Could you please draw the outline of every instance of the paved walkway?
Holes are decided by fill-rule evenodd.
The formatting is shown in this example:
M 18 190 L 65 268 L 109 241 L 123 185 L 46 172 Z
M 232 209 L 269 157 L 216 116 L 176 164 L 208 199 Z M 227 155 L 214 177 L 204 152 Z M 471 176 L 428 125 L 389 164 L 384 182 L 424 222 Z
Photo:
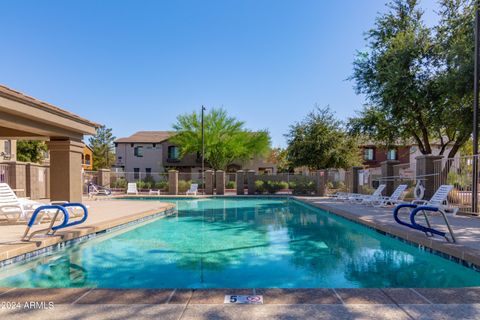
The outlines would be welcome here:
M 457 243 L 449 243 L 445 239 L 438 236 L 434 237 L 426 237 L 424 233 L 402 226 L 395 222 L 393 218 L 392 208 L 376 208 L 364 205 L 352 204 L 327 198 L 309 197 L 298 197 L 298 199 L 336 214 L 372 227 L 376 229 L 408 240 L 421 245 L 480 266 L 480 219 L 475 217 L 467 216 L 455 216 L 449 215 L 448 218 L 457 239 Z M 429 215 L 433 227 L 443 231 L 447 231 L 443 218 L 438 215 Z M 408 211 L 404 211 L 400 216 L 402 220 L 409 221 Z M 418 216 L 418 222 L 423 223 L 421 216 Z
M 41 238 L 36 238 L 29 242 L 20 241 L 26 227 L 25 223 L 13 225 L 0 224 L 0 261 L 14 257 L 27 252 L 37 250 L 43 247 L 50 246 L 65 240 L 100 231 L 147 216 L 164 211 L 175 206 L 174 205 L 160 202 L 161 201 L 139 201 L 117 200 L 104 200 L 89 200 L 82 202 L 89 207 L 89 215 L 87 220 L 84 224 L 60 230 L 57 237 Z M 47 227 L 49 223 L 43 223 L 35 226 L 33 230 L 41 229 Z
M 480 319 L 480 289 L 354 289 L 257 289 L 255 294 L 264 294 L 264 305 L 224 305 L 223 300 L 225 294 L 253 294 L 253 289 L 171 290 L 124 290 L 94 289 L 4 289 L 0 289 L 0 318 L 5 319 L 171 319 L 206 319 L 210 320 L 221 319 L 393 319 L 397 320 L 428 319 Z

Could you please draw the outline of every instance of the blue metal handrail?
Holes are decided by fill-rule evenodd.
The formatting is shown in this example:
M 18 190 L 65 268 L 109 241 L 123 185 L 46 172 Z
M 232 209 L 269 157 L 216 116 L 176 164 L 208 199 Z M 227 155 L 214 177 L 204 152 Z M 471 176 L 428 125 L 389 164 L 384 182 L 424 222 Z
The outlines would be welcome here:
M 62 204 L 62 205 L 64 209 L 68 207 L 79 207 L 83 209 L 84 215 L 82 219 L 74 221 L 69 223 L 67 217 L 62 223 L 62 224 L 50 228 L 54 231 L 64 228 L 76 225 L 83 223 L 87 219 L 88 215 L 88 211 L 86 207 L 83 204 L 79 203 L 64 203 L 66 204 Z
M 27 226 L 30 228 L 35 224 L 35 221 L 38 215 L 41 211 L 47 210 L 56 209 L 63 213 L 64 215 L 64 222 L 66 221 L 68 224 L 68 213 L 66 209 L 63 206 L 59 205 L 45 205 L 37 208 L 32 215 L 32 216 Z
M 432 234 L 436 234 L 440 236 L 445 237 L 447 233 L 440 231 L 439 231 L 430 227 L 426 227 L 418 224 L 415 220 L 415 217 L 417 213 L 421 211 L 425 211 L 438 212 L 439 208 L 438 207 L 430 206 L 418 206 L 417 208 L 413 209 L 411 213 L 410 214 L 410 221 L 413 227 L 418 230 L 425 232 L 429 232 Z
M 400 220 L 398 217 L 398 212 L 399 214 L 400 209 L 405 208 L 409 208 L 413 209 L 419 207 L 415 204 L 400 204 L 394 208 L 393 215 L 396 222 L 402 225 L 418 230 L 423 231 L 419 229 L 418 229 L 413 225 Z

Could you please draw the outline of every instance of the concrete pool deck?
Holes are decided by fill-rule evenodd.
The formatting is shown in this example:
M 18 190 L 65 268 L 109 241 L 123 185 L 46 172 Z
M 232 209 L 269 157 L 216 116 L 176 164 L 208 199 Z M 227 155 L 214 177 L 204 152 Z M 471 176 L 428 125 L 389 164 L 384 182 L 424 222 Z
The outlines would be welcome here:
M 0 262 L 67 241 L 87 235 L 92 234 L 157 214 L 166 211 L 175 207 L 173 204 L 163 203 L 159 201 L 121 201 L 121 206 L 119 201 L 115 200 L 87 200 L 82 203 L 88 206 L 89 214 L 87 221 L 83 224 L 63 229 L 58 231 L 55 236 L 42 238 L 38 237 L 34 238 L 30 241 L 26 242 L 20 240 L 26 228 L 26 224 L 0 224 Z M 48 227 L 48 223 L 43 223 L 35 226 L 32 230 L 36 230 Z

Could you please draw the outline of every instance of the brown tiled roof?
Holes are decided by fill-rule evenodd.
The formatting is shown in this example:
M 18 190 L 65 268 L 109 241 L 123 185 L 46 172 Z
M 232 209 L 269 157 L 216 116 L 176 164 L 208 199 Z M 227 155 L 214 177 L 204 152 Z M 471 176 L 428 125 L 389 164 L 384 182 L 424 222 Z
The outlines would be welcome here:
M 120 138 L 115 141 L 117 143 L 159 143 L 164 141 L 175 135 L 175 131 L 139 131 L 130 136 L 131 137 Z
M 87 125 L 93 126 L 97 128 L 101 125 L 81 117 L 77 115 L 45 102 L 36 99 L 32 97 L 26 95 L 20 92 L 7 87 L 3 85 L 0 85 L 0 96 L 4 96 L 10 99 L 13 99 L 18 101 L 40 109 L 44 110 L 48 112 L 66 117 L 83 123 Z

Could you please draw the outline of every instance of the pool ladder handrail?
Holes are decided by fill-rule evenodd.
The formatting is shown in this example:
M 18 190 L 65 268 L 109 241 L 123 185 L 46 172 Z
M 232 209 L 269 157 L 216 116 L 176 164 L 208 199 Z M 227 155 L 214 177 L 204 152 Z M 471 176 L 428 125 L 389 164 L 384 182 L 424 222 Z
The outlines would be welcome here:
M 401 204 L 394 208 L 393 214 L 395 221 L 400 224 L 416 230 L 424 232 L 426 236 L 433 237 L 434 235 L 438 235 L 444 237 L 446 241 L 450 242 L 450 240 L 445 232 L 440 231 L 433 228 L 432 227 L 427 214 L 425 213 L 428 211 L 435 212 L 439 212 L 442 216 L 447 227 L 451 238 L 451 242 L 456 243 L 456 239 L 453 231 L 446 215 L 446 213 L 443 209 L 436 206 L 423 205 L 413 204 Z M 398 218 L 398 214 L 401 208 L 411 208 L 412 210 L 409 217 L 411 222 L 409 223 L 402 221 Z M 419 224 L 415 221 L 416 216 L 420 211 L 423 215 L 427 225 L 426 227 Z
M 22 241 L 28 241 L 35 235 L 39 233 L 45 232 L 45 234 L 53 236 L 57 230 L 81 224 L 87 220 L 88 216 L 88 209 L 83 204 L 79 203 L 65 203 L 61 204 L 54 204 L 41 206 L 36 209 L 32 215 L 22 238 Z M 33 232 L 28 236 L 29 232 L 35 223 L 36 218 L 42 211 L 47 210 L 51 210 L 53 209 L 57 209 L 50 223 L 48 228 L 38 230 Z M 67 209 L 70 207 L 79 207 L 83 210 L 84 216 L 80 219 L 69 223 L 69 213 Z M 63 220 L 61 224 L 54 226 L 54 222 L 55 223 L 59 214 L 59 213 L 63 213 Z

